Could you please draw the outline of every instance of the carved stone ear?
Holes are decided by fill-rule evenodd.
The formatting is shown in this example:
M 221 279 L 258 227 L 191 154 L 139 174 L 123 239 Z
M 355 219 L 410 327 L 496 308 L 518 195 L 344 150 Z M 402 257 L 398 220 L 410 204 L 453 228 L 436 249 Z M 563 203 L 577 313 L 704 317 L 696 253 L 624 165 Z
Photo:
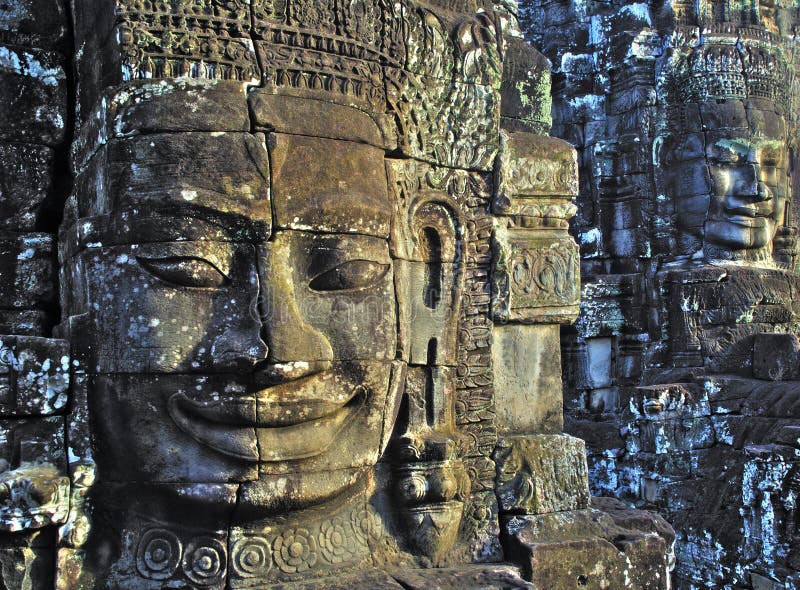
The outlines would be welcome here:
M 454 210 L 440 203 L 427 202 L 414 210 L 411 225 L 415 232 L 416 241 L 413 257 L 420 262 L 413 266 L 412 277 L 412 300 L 414 304 L 414 316 L 418 322 L 417 337 L 412 336 L 410 350 L 410 364 L 423 364 L 427 366 L 454 366 L 457 341 L 457 327 L 462 287 L 460 227 Z
M 460 297 L 463 280 L 461 268 L 462 226 L 455 207 L 446 202 L 422 198 L 409 207 L 404 241 L 398 249 L 402 259 L 397 261 L 398 293 L 401 327 L 414 327 L 405 334 L 404 341 L 407 347 L 404 355 L 412 366 L 454 366 L 457 340 L 457 323 L 460 310 Z
M 456 354 L 463 276 L 462 264 L 463 228 L 456 205 L 437 195 L 420 197 L 408 207 L 402 242 L 393 245 L 405 256 L 395 261 L 400 325 L 406 329 L 404 354 L 408 362 L 404 398 L 398 423 L 394 471 L 398 518 L 411 551 L 437 562 L 451 550 L 456 541 L 463 516 L 470 482 L 465 465 L 458 456 L 459 442 L 455 421 L 455 386 Z
M 409 365 L 406 381 L 406 415 L 400 416 L 406 436 L 411 440 L 428 437 L 432 433 L 452 433 L 455 424 L 453 388 L 463 275 L 461 263 L 463 233 L 461 220 L 456 205 L 436 196 L 421 196 L 407 208 L 402 241 L 396 244 L 396 252 L 403 256 L 395 261 L 396 285 L 403 357 Z

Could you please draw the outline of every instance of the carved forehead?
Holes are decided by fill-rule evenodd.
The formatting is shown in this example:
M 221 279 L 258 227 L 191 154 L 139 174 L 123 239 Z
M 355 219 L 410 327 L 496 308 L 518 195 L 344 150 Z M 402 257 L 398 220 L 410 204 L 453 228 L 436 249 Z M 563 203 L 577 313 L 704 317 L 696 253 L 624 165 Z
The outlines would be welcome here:
M 737 137 L 765 137 L 775 139 L 785 138 L 787 133 L 786 118 L 778 112 L 774 102 L 762 99 L 751 99 L 747 100 L 728 100 L 721 102 L 702 102 L 698 104 L 699 118 L 695 121 L 686 121 L 693 124 L 690 129 L 698 123 L 704 131 L 720 136 Z
M 783 159 L 787 149 L 784 141 L 755 136 L 745 136 L 739 137 L 708 133 L 707 138 L 706 153 L 711 156 L 722 153 L 744 159 L 756 160 L 765 157 L 772 159 Z
M 272 187 L 275 218 L 274 223 L 277 227 L 326 232 L 361 233 L 388 238 L 391 216 L 383 150 L 372 146 L 346 141 L 275 133 L 270 135 L 269 143 L 272 166 Z
M 240 86 L 213 84 L 145 84 L 125 88 L 109 98 L 103 116 L 105 127 L 112 134 L 83 167 L 76 180 L 76 218 L 114 217 L 112 232 L 128 227 L 135 241 L 138 227 L 149 227 L 143 235 L 158 234 L 158 239 L 196 239 L 198 223 L 183 223 L 183 219 L 208 221 L 245 238 L 240 229 L 249 224 L 256 228 L 250 235 L 268 235 L 274 227 L 309 231 L 351 233 L 388 237 L 391 214 L 384 161 L 379 125 L 360 110 L 339 105 L 326 105 L 317 100 L 253 93 L 254 126 L 264 131 L 251 132 L 241 119 L 247 117 L 246 98 Z M 238 106 L 232 110 L 226 126 L 220 119 L 220 106 Z M 210 115 L 226 132 L 202 128 Z M 161 215 L 182 221 L 178 223 L 158 221 Z M 212 231 L 209 239 L 218 239 L 220 232 Z M 132 120 L 141 124 L 141 131 L 131 126 Z M 192 238 L 183 236 L 188 225 Z M 302 123 L 314 119 L 314 125 Z
M 744 129 L 748 128 L 747 112 L 744 101 L 736 99 L 729 99 L 720 102 L 712 101 L 699 102 L 698 106 L 701 126 L 706 130 L 735 128 L 736 129 Z

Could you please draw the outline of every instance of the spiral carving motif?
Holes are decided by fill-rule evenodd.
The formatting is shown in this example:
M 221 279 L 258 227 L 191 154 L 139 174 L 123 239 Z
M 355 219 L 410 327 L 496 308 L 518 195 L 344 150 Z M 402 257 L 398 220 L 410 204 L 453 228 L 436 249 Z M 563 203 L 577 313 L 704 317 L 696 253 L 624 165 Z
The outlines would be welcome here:
M 232 551 L 232 566 L 235 573 L 244 578 L 265 577 L 271 568 L 272 560 L 272 551 L 268 543 L 265 539 L 258 537 L 247 537 L 238 540 L 233 546 Z
M 149 530 L 142 535 L 137 548 L 136 563 L 139 573 L 146 578 L 156 580 L 164 580 L 170 578 L 177 568 L 181 558 L 182 548 L 181 543 L 176 535 L 166 530 L 157 528 Z
M 183 557 L 182 568 L 185 575 L 193 582 L 202 587 L 216 585 L 224 579 L 227 559 L 225 546 L 218 540 L 210 537 L 201 537 L 191 542 L 187 547 Z

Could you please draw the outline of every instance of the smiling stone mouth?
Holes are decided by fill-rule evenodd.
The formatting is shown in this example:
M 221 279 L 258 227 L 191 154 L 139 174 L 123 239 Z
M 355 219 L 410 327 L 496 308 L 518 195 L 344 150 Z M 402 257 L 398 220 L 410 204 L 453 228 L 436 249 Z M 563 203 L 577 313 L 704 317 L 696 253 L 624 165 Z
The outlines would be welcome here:
M 764 207 L 759 207 L 757 203 L 752 205 L 741 205 L 737 207 L 725 207 L 725 213 L 729 215 L 740 215 L 744 217 L 768 217 L 771 211 L 771 210 Z
M 738 207 L 729 207 L 725 209 L 727 215 L 732 216 L 738 216 L 749 217 L 754 218 L 760 216 L 765 216 L 755 207 L 740 206 Z
M 298 418 L 287 423 L 278 416 L 266 420 L 266 426 L 264 416 L 256 417 L 257 398 L 252 396 L 233 399 L 220 398 L 209 402 L 201 402 L 191 399 L 183 392 L 174 393 L 168 401 L 168 411 L 172 419 L 181 430 L 202 444 L 226 455 L 253 462 L 276 462 L 305 459 L 324 453 L 332 444 L 339 433 L 364 407 L 367 396 L 366 388 L 359 385 L 349 394 L 349 400 L 333 409 L 326 407 L 327 413 L 319 415 L 320 405 L 315 405 L 312 411 L 303 411 L 302 401 L 297 401 L 294 408 L 283 407 L 283 411 L 297 417 L 303 416 L 307 419 Z
M 738 215 L 732 215 L 721 221 L 748 228 L 760 228 L 766 226 L 768 219 L 767 217 L 760 216 Z
M 726 222 L 747 227 L 759 227 L 765 225 L 771 217 L 771 211 L 767 211 L 756 206 L 738 206 L 736 207 L 725 207 L 724 212 L 716 216 L 718 221 Z

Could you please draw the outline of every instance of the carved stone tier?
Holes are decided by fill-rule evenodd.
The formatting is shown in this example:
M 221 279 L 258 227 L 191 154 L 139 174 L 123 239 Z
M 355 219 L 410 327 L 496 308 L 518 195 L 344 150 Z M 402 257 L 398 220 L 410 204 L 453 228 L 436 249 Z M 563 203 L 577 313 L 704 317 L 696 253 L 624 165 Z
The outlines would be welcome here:
M 573 150 L 566 143 L 524 132 L 505 135 L 499 168 L 500 183 L 492 206 L 498 217 L 493 238 L 494 253 L 492 287 L 495 374 L 499 376 L 496 397 L 498 440 L 493 457 L 497 474 L 495 488 L 499 504 L 501 531 L 506 555 L 522 565 L 523 575 L 537 587 L 550 589 L 601 588 L 669 589 L 670 551 L 675 538 L 670 527 L 661 518 L 600 498 L 591 507 L 584 441 L 561 433 L 563 425 L 559 324 L 573 323 L 577 315 L 580 277 L 577 246 L 566 230 L 567 222 L 576 212 L 572 200 L 577 192 L 577 168 Z
M 494 458 L 497 465 L 497 481 L 496 488 L 501 512 L 507 514 L 541 514 L 583 509 L 588 506 L 589 494 L 584 441 L 564 434 L 551 435 L 531 435 L 500 438 Z

